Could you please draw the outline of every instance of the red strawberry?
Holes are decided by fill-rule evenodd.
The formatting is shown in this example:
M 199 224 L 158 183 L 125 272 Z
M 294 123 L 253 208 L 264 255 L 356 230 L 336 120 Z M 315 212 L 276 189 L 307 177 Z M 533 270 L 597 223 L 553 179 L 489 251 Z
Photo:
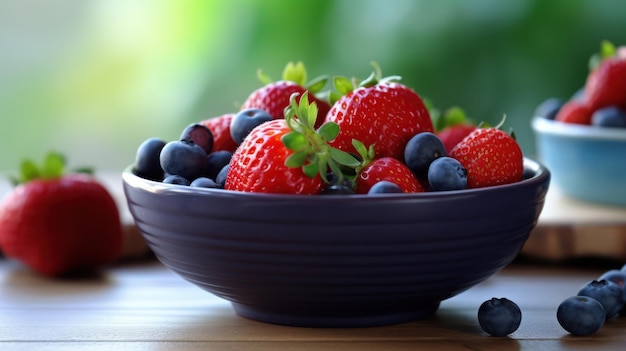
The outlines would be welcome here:
M 463 139 L 477 128 L 476 126 L 468 124 L 455 124 L 447 127 L 438 132 L 437 131 L 437 136 L 441 139 L 445 146 L 448 155 L 454 147 Z
M 340 127 L 342 132 L 336 139 L 332 141 L 331 145 L 347 152 L 355 152 L 352 143 L 353 139 L 359 140 L 366 145 L 376 144 L 376 157 L 380 158 L 390 156 L 402 160 L 405 145 L 411 137 L 420 132 L 426 131 L 433 132 L 433 126 L 429 113 L 420 96 L 409 88 L 401 84 L 392 82 L 399 77 L 390 77 L 380 80 L 380 69 L 375 65 L 376 72 L 353 91 L 354 85 L 344 78 L 336 78 L 335 85 L 340 94 L 344 94 L 332 106 L 330 111 L 326 117 L 326 122 L 336 122 Z
M 591 119 L 593 111 L 584 101 L 576 100 L 569 100 L 560 109 L 555 117 L 555 120 L 560 122 L 569 123 L 588 125 L 591 123 Z
M 620 105 L 626 102 L 626 59 L 615 57 L 610 57 L 601 61 L 597 69 L 591 72 L 588 77 L 585 86 L 586 104 L 593 110 L 613 105 Z
M 301 96 L 307 91 L 309 92 L 309 100 L 317 104 L 320 118 L 315 124 L 315 127 L 319 127 L 323 122 L 324 117 L 330 109 L 329 103 L 316 97 L 314 94 L 318 93 L 326 84 L 326 79 L 322 77 L 315 80 L 310 83 L 306 84 L 307 75 L 303 64 L 300 62 L 294 65 L 291 61 L 285 68 L 282 80 L 273 82 L 259 73 L 261 80 L 265 82 L 265 85 L 251 93 L 243 104 L 241 110 L 252 108 L 257 108 L 265 111 L 275 119 L 280 119 L 284 118 L 284 109 L 290 105 L 290 98 L 292 94 L 297 93 Z
M 516 182 L 521 180 L 523 176 L 523 154 L 516 140 L 510 135 L 496 127 L 477 129 L 471 133 L 452 149 L 450 156 L 458 160 L 466 169 L 468 174 L 467 183 L 467 188 L 478 188 L 511 183 Z
M 237 146 L 230 133 L 230 124 L 232 119 L 235 115 L 234 113 L 230 113 L 201 121 L 200 123 L 210 129 L 214 137 L 212 151 L 225 151 L 234 152 Z
M 359 163 L 354 157 L 339 150 L 332 149 L 326 142 L 335 138 L 339 130 L 338 125 L 330 123 L 325 124 L 316 131 L 312 129 L 317 117 L 317 109 L 315 104 L 309 105 L 308 94 L 305 92 L 296 104 L 296 95 L 292 96 L 289 108 L 284 119 L 278 119 L 263 123 L 252 130 L 233 154 L 230 164 L 225 186 L 227 190 L 270 193 L 307 194 L 319 194 L 325 186 L 326 174 L 329 168 L 337 173 L 340 164 L 355 166 Z
M 355 181 L 356 185 L 355 193 L 366 194 L 374 184 L 380 181 L 389 181 L 396 184 L 406 193 L 410 193 L 423 192 L 424 190 L 410 169 L 403 162 L 391 157 L 381 157 L 373 160 L 359 172 Z
M 48 276 L 58 276 L 77 270 L 94 268 L 112 262 L 120 255 L 122 247 L 122 229 L 119 212 L 114 200 L 105 187 L 89 174 L 62 174 L 63 159 L 55 154 L 51 154 L 46 161 L 46 165 L 41 173 L 32 163 L 24 163 L 22 173 L 31 173 L 23 175 L 22 179 L 27 182 L 17 186 L 0 204 L 0 244 L 5 254 L 22 262 L 40 274 Z M 43 178 L 32 179 L 41 174 Z

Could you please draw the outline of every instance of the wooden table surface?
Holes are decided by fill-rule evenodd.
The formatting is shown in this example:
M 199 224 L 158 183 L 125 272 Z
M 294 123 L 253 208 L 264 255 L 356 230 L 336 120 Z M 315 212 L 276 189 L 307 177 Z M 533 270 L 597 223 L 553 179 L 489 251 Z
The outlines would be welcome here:
M 96 276 L 59 280 L 44 279 L 12 260 L 0 259 L 0 350 L 276 350 L 580 350 L 623 350 L 626 345 L 626 317 L 609 320 L 598 333 L 584 337 L 573 337 L 561 328 L 556 319 L 556 309 L 562 300 L 576 293 L 580 286 L 613 266 L 574 266 L 531 263 L 516 261 L 487 281 L 443 303 L 436 315 L 425 320 L 383 327 L 334 329 L 290 327 L 267 324 L 237 316 L 229 303 L 206 292 L 185 281 L 152 259 L 115 264 Z M 476 316 L 479 304 L 493 297 L 506 297 L 518 303 L 523 313 L 521 327 L 509 337 L 490 337 L 481 331 Z

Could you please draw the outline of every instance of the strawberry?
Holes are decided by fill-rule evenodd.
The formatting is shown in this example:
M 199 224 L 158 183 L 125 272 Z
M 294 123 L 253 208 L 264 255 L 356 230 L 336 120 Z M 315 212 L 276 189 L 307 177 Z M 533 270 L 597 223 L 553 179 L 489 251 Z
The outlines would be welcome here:
M 315 127 L 319 127 L 324 122 L 323 118 L 327 113 L 330 108 L 329 103 L 315 96 L 325 85 L 327 80 L 324 76 L 307 83 L 307 72 L 301 61 L 296 64 L 288 63 L 283 72 L 282 80 L 272 82 L 259 70 L 259 76 L 260 80 L 265 83 L 262 87 L 256 90 L 249 95 L 242 105 L 241 110 L 252 108 L 257 108 L 265 111 L 275 119 L 280 119 L 284 118 L 284 109 L 290 105 L 290 98 L 292 94 L 297 93 L 302 96 L 304 92 L 309 92 L 309 100 L 316 103 L 319 111 L 320 120 L 315 122 Z
M 24 162 L 22 166 L 22 182 L 0 204 L 0 244 L 5 254 L 22 262 L 40 274 L 53 277 L 63 275 L 77 270 L 90 269 L 112 262 L 121 254 L 122 244 L 122 228 L 117 205 L 107 189 L 91 175 L 79 173 L 63 174 L 64 159 L 57 154 L 51 153 L 47 158 L 42 171 L 31 162 Z
M 460 162 L 467 171 L 467 188 L 478 188 L 511 183 L 519 181 L 523 178 L 523 156 L 519 145 L 513 137 L 497 127 L 489 127 L 487 128 L 479 128 L 473 131 L 452 149 L 450 156 Z
M 347 152 L 355 152 L 351 140 L 356 139 L 367 145 L 376 144 L 376 157 L 380 158 L 389 156 L 401 160 L 403 156 L 404 147 L 410 138 L 421 131 L 433 131 L 433 125 L 428 111 L 420 96 L 408 87 L 396 82 L 400 77 L 394 76 L 381 79 L 380 68 L 374 64 L 375 72 L 366 80 L 357 85 L 346 78 L 336 77 L 334 84 L 339 96 L 331 94 L 331 101 L 335 101 L 326 117 L 326 121 L 337 123 L 343 132 L 329 144 Z
M 560 122 L 569 123 L 588 125 L 591 123 L 591 119 L 593 111 L 584 101 L 578 100 L 569 100 L 560 109 L 555 117 L 555 120 Z
M 477 128 L 476 126 L 469 124 L 462 123 L 449 126 L 436 133 L 437 135 L 443 142 L 447 152 L 449 154 L 456 144 L 457 144 Z
M 327 181 L 326 174 L 330 168 L 341 180 L 342 174 L 339 165 L 354 166 L 358 165 L 358 160 L 349 154 L 330 147 L 326 141 L 333 140 L 340 131 L 335 123 L 325 123 L 317 131 L 313 129 L 317 116 L 318 109 L 315 102 L 309 104 L 307 91 L 300 97 L 293 93 L 284 119 L 275 119 L 259 125 L 249 133 L 234 153 L 230 163 L 225 185 L 225 190 L 271 193 L 306 194 L 319 194 Z
M 601 108 L 614 105 L 621 105 L 626 103 L 626 58 L 623 46 L 617 48 L 610 42 L 605 40 L 601 42 L 600 52 L 593 55 L 590 59 L 589 64 L 590 72 L 585 83 L 585 96 L 587 105 L 594 111 Z
M 361 141 L 353 140 L 353 146 L 361 157 L 361 164 L 355 168 L 356 177 L 354 181 L 355 193 L 362 194 L 367 194 L 372 186 L 381 181 L 389 181 L 399 186 L 403 192 L 408 193 L 424 192 L 424 189 L 409 167 L 400 160 L 390 157 L 386 157 L 376 158 L 373 144 L 368 149 Z
M 213 135 L 213 144 L 212 151 L 225 151 L 234 152 L 237 146 L 230 133 L 230 125 L 232 118 L 236 115 L 233 113 L 228 113 L 223 115 L 201 121 L 200 123 L 209 129 Z

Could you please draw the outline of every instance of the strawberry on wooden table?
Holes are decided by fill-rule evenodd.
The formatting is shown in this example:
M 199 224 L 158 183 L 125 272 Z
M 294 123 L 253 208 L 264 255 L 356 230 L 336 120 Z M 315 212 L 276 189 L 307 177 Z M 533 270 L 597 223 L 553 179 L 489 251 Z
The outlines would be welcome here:
M 79 270 L 92 269 L 113 262 L 122 252 L 122 227 L 118 208 L 112 196 L 104 186 L 91 175 L 83 173 L 64 174 L 64 159 L 58 154 L 50 153 L 41 169 L 31 162 L 27 161 L 22 164 L 21 183 L 0 202 L 0 246 L 6 256 L 15 258 L 44 276 L 59 276 Z
M 337 123 L 343 132 L 333 141 L 331 145 L 347 152 L 355 152 L 352 143 L 353 138 L 367 145 L 375 145 L 377 157 L 392 157 L 401 160 L 403 156 L 404 148 L 409 139 L 419 132 L 428 131 L 433 133 L 433 126 L 428 110 L 420 96 L 410 88 L 397 82 L 401 78 L 396 76 L 382 78 L 380 68 L 374 64 L 375 70 L 369 78 L 357 84 L 346 78 L 336 77 L 333 81 L 338 94 L 331 94 L 331 101 L 335 101 L 326 117 L 326 121 Z
M 449 155 L 460 162 L 467 171 L 467 188 L 478 188 L 513 183 L 521 180 L 523 176 L 523 155 L 520 147 L 515 139 L 498 127 L 477 128 L 455 146 Z
M 225 185 L 226 190 L 269 193 L 304 194 L 319 194 L 325 186 L 329 169 L 342 178 L 340 165 L 353 166 L 358 165 L 358 160 L 347 153 L 329 146 L 328 142 L 336 137 L 340 129 L 335 123 L 326 123 L 316 130 L 314 128 L 318 112 L 316 102 L 309 104 L 308 91 L 301 96 L 293 93 L 284 119 L 276 119 L 259 125 L 248 134 L 232 156 Z
M 309 101 L 315 102 L 319 111 L 319 118 L 314 125 L 319 128 L 323 122 L 326 115 L 330 108 L 330 104 L 322 99 L 316 96 L 326 84 L 327 78 L 322 76 L 307 82 L 307 72 L 302 62 L 295 63 L 289 62 L 283 71 L 282 79 L 277 81 L 272 81 L 259 70 L 259 78 L 265 85 L 250 94 L 242 105 L 241 110 L 253 108 L 264 110 L 275 119 L 280 119 L 284 118 L 284 109 L 290 105 L 290 98 L 292 94 L 297 93 L 301 96 L 306 92 L 310 92 L 308 96 Z

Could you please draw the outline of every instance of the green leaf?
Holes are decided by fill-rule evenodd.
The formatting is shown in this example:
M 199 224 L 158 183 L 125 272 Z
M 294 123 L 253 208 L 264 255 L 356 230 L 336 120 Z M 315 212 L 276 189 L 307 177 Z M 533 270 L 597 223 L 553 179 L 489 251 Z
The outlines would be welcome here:
M 313 94 L 319 93 L 326 85 L 329 79 L 327 75 L 326 75 L 315 78 L 315 79 L 309 82 L 308 82 L 305 88 Z
M 368 159 L 368 149 L 361 141 L 354 139 L 352 141 L 353 148 L 354 147 L 357 152 L 364 160 L 367 159 Z
M 603 40 L 601 43 L 601 47 L 600 52 L 601 58 L 604 59 L 615 56 L 617 54 L 617 50 L 613 43 L 607 40 Z
M 321 126 L 318 130 L 318 133 L 326 142 L 334 140 L 338 135 L 340 131 L 340 128 L 338 124 L 334 122 L 327 122 Z
M 303 166 L 308 156 L 307 152 L 303 150 L 304 151 L 299 151 L 292 154 L 285 160 L 285 165 L 290 168 L 295 168 Z
M 352 81 L 345 77 L 338 76 L 334 76 L 336 77 L 333 77 L 333 84 L 335 88 L 335 89 L 340 96 L 343 96 L 355 89 L 354 88 Z M 332 98 L 332 93 L 331 96 Z
M 306 149 L 308 146 L 308 142 L 306 138 L 303 134 L 299 132 L 293 131 L 282 136 L 281 140 L 285 146 L 289 149 L 293 151 L 300 151 Z
M 360 165 L 360 161 L 351 154 L 336 148 L 330 148 L 329 152 L 331 159 L 339 164 L 344 165 L 350 167 L 356 167 Z
M 309 127 L 313 128 L 317 120 L 318 114 L 318 109 L 316 101 L 307 106 L 304 107 L 307 108 L 306 118 L 307 116 L 307 123 Z
M 453 106 L 446 110 L 445 114 L 446 126 L 450 126 L 464 123 L 466 120 L 466 115 L 464 110 L 457 106 Z
M 58 153 L 54 152 L 50 152 L 46 157 L 41 171 L 41 176 L 44 178 L 57 178 L 62 176 L 64 172 L 65 164 L 65 160 L 64 156 Z
M 272 79 L 268 76 L 260 69 L 258 69 L 257 72 L 257 77 L 260 81 L 261 83 L 265 85 L 271 83 L 272 81 Z
M 329 93 L 329 98 L 328 100 L 331 106 L 335 104 L 343 95 L 340 94 L 336 92 L 332 91 L 330 92 Z
M 303 173 L 310 178 L 314 178 L 318 173 L 319 171 L 319 167 L 317 163 L 316 162 L 312 162 L 308 164 L 307 164 L 302 167 Z
M 282 78 L 285 80 L 294 82 L 300 86 L 304 87 L 307 81 L 307 73 L 304 64 L 300 61 L 294 64 L 293 62 L 288 62 L 283 71 Z
M 23 161 L 20 165 L 20 175 L 18 183 L 25 183 L 40 177 L 40 172 L 39 168 L 36 163 L 28 159 Z

